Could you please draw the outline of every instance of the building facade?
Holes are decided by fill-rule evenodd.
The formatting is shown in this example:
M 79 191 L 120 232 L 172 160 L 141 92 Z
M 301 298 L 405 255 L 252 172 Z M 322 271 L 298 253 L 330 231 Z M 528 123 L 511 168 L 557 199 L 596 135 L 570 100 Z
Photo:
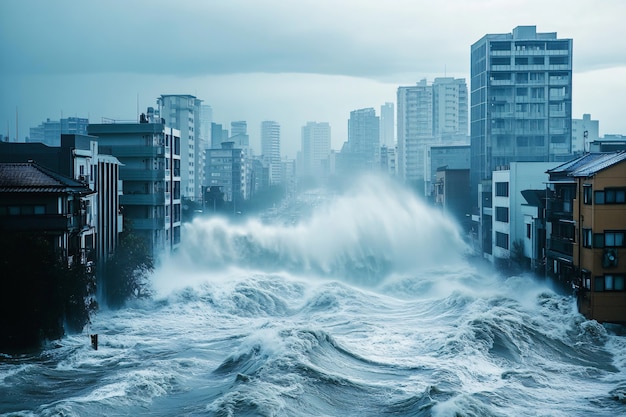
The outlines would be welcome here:
M 301 163 L 298 169 L 299 176 L 311 176 L 321 178 L 326 177 L 330 174 L 329 167 L 329 158 L 331 150 L 331 125 L 327 122 L 308 122 L 301 130 Z
M 471 46 L 471 92 L 470 127 L 472 162 L 471 172 L 472 196 L 477 196 L 478 185 L 482 180 L 489 179 L 496 167 L 503 166 L 515 161 L 565 161 L 570 158 L 572 150 L 572 39 L 558 39 L 556 33 L 538 33 L 535 26 L 519 26 L 506 34 L 487 34 Z
M 88 128 L 89 134 L 98 137 L 99 148 L 102 152 L 116 157 L 122 164 L 119 170 L 119 178 L 122 183 L 123 194 L 119 200 L 122 211 L 134 233 L 143 237 L 155 259 L 176 249 L 181 241 L 181 140 L 179 131 L 169 127 L 162 123 L 116 123 L 90 124 Z
M 350 117 L 348 121 L 348 143 L 347 150 L 350 155 L 353 162 L 352 169 L 372 171 L 379 168 L 380 162 L 380 121 L 373 107 L 355 110 L 350 112 Z
M 201 100 L 192 95 L 162 95 L 157 99 L 158 111 L 157 115 L 164 120 L 166 125 L 180 132 L 181 149 L 180 160 L 181 195 L 186 198 L 199 201 L 202 192 L 204 157 L 204 151 L 208 146 L 208 140 L 205 144 L 201 134 Z M 159 120 L 149 120 L 155 123 Z
M 572 119 L 572 154 L 579 155 L 591 151 L 590 144 L 598 140 L 599 140 L 599 120 L 592 120 L 590 114 L 583 114 L 582 119 Z
M 261 151 L 263 162 L 269 169 L 269 179 L 270 185 L 274 185 L 282 183 L 281 173 L 282 171 L 281 164 L 280 141 L 280 125 L 274 121 L 263 121 L 261 124 Z
M 30 135 L 27 142 L 36 142 L 45 144 L 49 146 L 60 146 L 61 134 L 71 134 L 86 135 L 89 122 L 87 118 L 70 117 L 68 118 L 62 118 L 57 121 L 52 121 L 48 119 L 35 128 L 30 128 Z
M 379 139 L 380 146 L 385 146 L 388 148 L 393 148 L 395 145 L 395 107 L 393 102 L 387 102 L 381 106 L 380 111 L 380 141 Z

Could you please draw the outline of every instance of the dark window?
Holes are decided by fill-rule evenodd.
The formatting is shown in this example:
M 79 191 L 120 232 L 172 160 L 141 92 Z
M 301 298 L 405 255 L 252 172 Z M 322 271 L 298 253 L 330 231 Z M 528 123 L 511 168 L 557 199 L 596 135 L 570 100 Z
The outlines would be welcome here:
M 496 232 L 496 246 L 506 249 L 509 249 L 508 234 L 503 233 L 499 232 Z
M 531 224 L 526 224 L 526 235 L 529 240 L 531 237 Z
M 600 233 L 597 233 L 593 235 L 594 240 L 593 243 L 593 247 L 596 248 L 603 248 L 604 246 L 604 234 Z
M 595 204 L 605 204 L 605 196 L 604 191 L 597 191 L 593 194 L 595 194 Z
M 591 185 L 584 185 L 583 188 L 583 198 L 584 204 L 588 204 L 586 205 L 592 204 L 592 189 Z
M 507 182 L 496 182 L 496 196 L 503 197 L 508 197 L 509 195 L 509 183 Z
M 583 243 L 583 247 L 590 248 L 592 247 L 592 229 L 583 229 L 583 240 L 582 238 Z
M 496 207 L 496 221 L 508 223 L 509 221 L 509 211 L 508 207 Z
M 624 247 L 624 237 L 625 233 L 622 231 L 605 231 L 604 236 L 604 247 Z
M 605 275 L 603 276 L 596 276 L 594 279 L 594 291 L 598 292 L 611 291 L 625 291 L 625 277 L 622 275 Z
M 605 204 L 624 204 L 626 199 L 626 189 L 613 189 L 607 188 L 609 189 L 605 189 L 604 194 L 605 200 Z

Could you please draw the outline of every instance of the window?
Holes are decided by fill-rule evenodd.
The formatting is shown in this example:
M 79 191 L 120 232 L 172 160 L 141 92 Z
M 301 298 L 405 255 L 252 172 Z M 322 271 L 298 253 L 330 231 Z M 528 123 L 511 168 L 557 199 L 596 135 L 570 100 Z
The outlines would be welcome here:
M 622 204 L 626 203 L 626 189 L 618 188 L 608 188 L 604 190 L 604 204 Z
M 528 239 L 531 239 L 531 224 L 526 224 L 526 235 Z
M 604 247 L 624 247 L 624 237 L 625 233 L 622 231 L 616 231 L 606 232 L 605 230 L 604 237 Z
M 582 238 L 583 243 L 583 247 L 590 248 L 592 247 L 592 229 L 584 229 L 582 230 L 583 236 L 583 240 Z
M 507 182 L 496 182 L 496 196 L 504 197 L 508 197 L 509 195 L 509 183 Z
M 509 247 L 508 239 L 509 235 L 504 233 L 498 232 L 496 232 L 496 246 L 506 249 L 510 248 Z
M 509 211 L 508 207 L 496 207 L 496 221 L 508 223 L 509 221 Z
M 595 203 L 598 204 L 605 204 L 605 196 L 604 191 L 596 191 L 595 194 Z
M 596 276 L 594 279 L 594 291 L 598 292 L 611 291 L 625 291 L 625 277 L 622 275 L 605 275 L 603 276 Z
M 584 184 L 583 187 L 583 203 L 587 205 L 592 204 L 592 188 L 590 184 Z

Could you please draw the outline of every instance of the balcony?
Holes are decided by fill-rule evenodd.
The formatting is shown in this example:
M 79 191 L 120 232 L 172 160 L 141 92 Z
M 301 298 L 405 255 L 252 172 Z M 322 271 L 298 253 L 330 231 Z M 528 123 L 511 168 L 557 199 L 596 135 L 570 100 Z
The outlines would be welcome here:
M 132 223 L 133 229 L 140 230 L 155 230 L 164 229 L 164 218 L 149 218 L 147 219 L 129 219 Z
M 124 167 L 120 167 L 119 172 L 120 172 L 120 176 L 123 180 L 144 181 L 161 181 L 165 179 L 165 169 L 136 169 Z
M 554 252 L 558 252 L 558 254 L 567 256 L 572 258 L 573 254 L 573 243 L 571 240 L 563 238 L 550 238 L 548 241 L 548 249 Z

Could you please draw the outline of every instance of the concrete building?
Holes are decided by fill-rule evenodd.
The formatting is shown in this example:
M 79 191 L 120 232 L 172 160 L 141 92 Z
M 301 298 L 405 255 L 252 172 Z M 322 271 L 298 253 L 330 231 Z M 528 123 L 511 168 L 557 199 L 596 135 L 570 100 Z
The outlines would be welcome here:
M 491 201 L 493 202 L 492 217 L 491 255 L 484 257 L 499 265 L 508 265 L 512 258 L 519 257 L 523 254 L 524 237 L 526 236 L 525 212 L 523 208 L 527 203 L 521 192 L 527 190 L 545 189 L 548 178 L 546 171 L 555 167 L 558 163 L 550 162 L 511 162 L 510 165 L 502 167 L 492 173 L 493 184 Z
M 445 214 L 452 217 L 463 230 L 465 233 L 469 232 L 470 224 L 469 214 L 471 207 L 469 197 L 469 168 L 465 169 L 450 169 L 444 167 L 437 169 L 434 185 L 434 194 L 433 199 L 435 206 L 440 208 Z
M 86 135 L 89 122 L 87 118 L 70 117 L 68 118 L 62 118 L 58 121 L 52 121 L 48 119 L 35 128 L 30 128 L 30 135 L 27 142 L 33 142 L 42 143 L 51 146 L 60 146 L 61 134 L 71 134 Z
M 385 104 L 381 105 L 380 112 L 380 141 L 379 139 L 380 146 L 385 146 L 388 148 L 393 148 L 395 145 L 395 114 L 394 103 L 390 102 L 386 102 Z
M 211 123 L 211 134 L 210 149 L 221 149 L 221 142 L 227 142 L 229 138 L 229 133 L 228 129 L 223 129 L 223 124 Z
M 281 164 L 280 141 L 280 125 L 274 121 L 263 121 L 261 124 L 261 146 L 263 163 L 269 168 L 269 179 L 270 185 L 273 185 L 282 183 L 281 172 L 282 171 Z
M 471 46 L 471 125 L 472 197 L 477 196 L 478 186 L 483 180 L 489 180 L 496 167 L 503 166 L 515 161 L 564 161 L 570 158 L 572 150 L 572 39 L 558 39 L 556 32 L 538 33 L 535 26 L 519 26 L 505 34 L 487 34 Z
M 102 153 L 98 146 L 98 137 L 84 135 L 62 134 L 60 140 L 60 146 L 53 147 L 38 143 L 0 143 L 0 162 L 23 162 L 34 161 L 40 166 L 80 182 L 95 192 L 83 198 L 83 209 L 85 213 L 85 225 L 81 230 L 81 245 L 97 265 L 102 265 L 115 250 L 118 240 L 118 235 L 122 230 L 123 221 L 119 203 L 119 196 L 122 191 L 119 179 L 119 161 L 115 157 Z
M 382 171 L 393 177 L 397 177 L 397 156 L 396 147 L 388 147 L 383 145 L 380 149 L 380 167 Z
M 192 95 L 162 95 L 157 99 L 158 111 L 157 116 L 164 119 L 166 125 L 180 132 L 181 147 L 180 162 L 181 193 L 182 197 L 200 201 L 202 191 L 204 156 L 204 151 L 208 146 L 208 142 L 204 142 L 201 133 L 201 100 Z
M 244 151 L 240 148 L 236 148 L 233 142 L 223 142 L 221 149 L 208 149 L 206 159 L 207 160 L 205 177 L 208 179 L 204 189 L 211 189 L 211 187 L 219 187 L 224 196 L 224 200 L 229 203 L 229 207 L 235 212 L 238 210 L 237 206 L 241 204 L 247 193 L 246 189 L 251 187 L 246 182 L 246 167 Z
M 329 158 L 331 150 L 331 128 L 329 123 L 325 122 L 308 122 L 301 130 L 301 155 L 300 164 L 298 171 L 298 176 L 311 176 L 319 178 L 325 178 L 330 174 L 329 167 Z
M 470 148 L 469 144 L 458 143 L 456 144 L 433 144 L 427 145 L 424 157 L 425 176 L 425 182 L 426 196 L 432 197 L 435 190 L 435 184 L 438 182 L 437 177 L 437 172 L 443 168 L 450 170 L 457 170 L 470 169 Z
M 430 190 L 426 185 L 430 173 L 425 166 L 427 159 L 427 146 L 434 144 L 447 144 L 466 140 L 468 129 L 468 110 L 467 88 L 465 80 L 446 77 L 435 78 L 433 83 L 429 85 L 425 78 L 414 86 L 398 88 L 397 130 L 398 148 L 398 173 L 400 178 L 418 191 L 422 195 L 430 195 Z
M 599 120 L 592 120 L 590 114 L 583 114 L 582 119 L 572 119 L 572 154 L 580 155 L 586 152 L 590 152 L 590 144 L 599 139 Z
M 117 158 L 123 164 L 118 173 L 123 185 L 123 193 L 120 197 L 120 203 L 125 218 L 129 220 L 130 226 L 135 234 L 143 237 L 156 260 L 163 254 L 171 252 L 179 246 L 181 238 L 181 144 L 180 132 L 161 123 L 116 123 L 90 124 L 87 129 L 90 135 L 97 136 L 100 150 Z
M 350 154 L 349 159 L 351 163 L 341 169 L 351 172 L 362 170 L 368 171 L 377 170 L 380 165 L 380 146 L 379 142 L 380 130 L 380 121 L 373 107 L 355 110 L 350 112 L 350 117 L 348 121 L 348 139 L 346 151 Z M 342 155 L 342 160 L 349 160 Z M 345 154 L 344 149 L 341 154 Z

